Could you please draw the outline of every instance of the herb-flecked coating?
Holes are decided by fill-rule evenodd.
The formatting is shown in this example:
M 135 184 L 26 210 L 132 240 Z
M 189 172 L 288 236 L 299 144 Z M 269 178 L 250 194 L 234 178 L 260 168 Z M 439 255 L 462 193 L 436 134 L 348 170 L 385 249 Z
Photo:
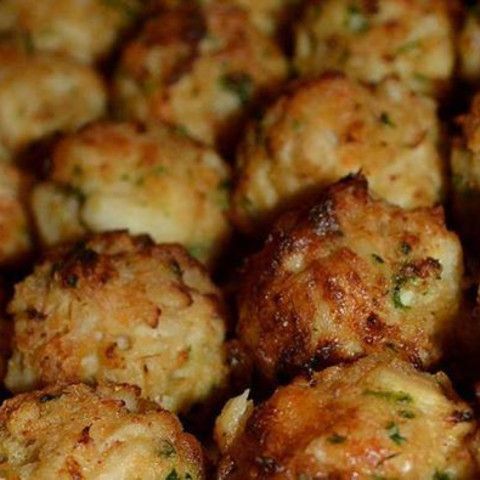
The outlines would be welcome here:
M 152 403 L 140 399 L 136 388 L 126 385 L 102 385 L 95 388 L 81 384 L 66 386 L 50 386 L 44 389 L 16 396 L 4 402 L 0 410 L 0 475 L 7 480 L 97 480 L 104 479 L 127 480 L 205 480 L 201 446 L 194 437 L 182 431 L 182 427 L 176 416 Z
M 219 469 L 217 480 L 311 480 L 315 479 L 356 480 L 390 479 L 415 480 L 442 480 L 446 479 L 471 480 L 477 478 L 471 449 L 471 438 L 477 427 L 472 409 L 455 394 L 446 375 L 439 373 L 435 375 L 417 372 L 411 365 L 396 358 L 377 356 L 371 356 L 350 365 L 331 367 L 307 379 L 299 378 L 287 386 L 279 388 L 272 397 L 249 413 L 242 419 L 243 429 L 237 430 L 237 436 L 224 453 Z M 226 417 L 232 427 L 237 426 L 230 417 Z M 216 425 L 223 421 L 223 412 Z M 228 431 L 229 425 L 222 425 Z
M 285 58 L 273 41 L 250 24 L 246 12 L 232 4 L 213 1 L 202 6 L 190 4 L 166 11 L 147 21 L 140 35 L 125 47 L 117 70 L 114 84 L 117 111 L 120 117 L 142 121 L 162 121 L 175 125 L 194 138 L 204 143 L 231 150 L 235 138 L 252 104 L 275 92 L 287 75 L 287 66 Z
M 446 229 L 442 208 L 425 208 L 409 211 L 370 197 L 366 178 L 356 176 L 347 178 L 327 188 L 312 206 L 291 211 L 281 217 L 267 239 L 262 250 L 247 260 L 241 282 L 238 298 L 239 319 L 238 334 L 251 353 L 261 371 L 270 379 L 289 377 L 301 370 L 315 369 L 380 351 L 393 351 L 418 366 L 429 367 L 442 357 L 443 347 L 451 334 L 459 308 L 463 267 L 461 246 L 457 236 Z
M 225 311 L 220 291 L 214 286 L 204 268 L 178 245 L 155 245 L 148 236 L 132 237 L 122 231 L 97 235 L 76 245 L 57 248 L 36 266 L 32 274 L 16 285 L 14 297 L 7 309 L 14 322 L 13 354 L 9 362 L 5 385 L 14 392 L 20 392 L 57 382 L 102 382 L 127 383 L 140 386 L 142 396 L 155 401 L 171 411 L 185 411 L 194 404 L 201 402 L 223 386 L 227 372 L 224 348 L 225 324 Z

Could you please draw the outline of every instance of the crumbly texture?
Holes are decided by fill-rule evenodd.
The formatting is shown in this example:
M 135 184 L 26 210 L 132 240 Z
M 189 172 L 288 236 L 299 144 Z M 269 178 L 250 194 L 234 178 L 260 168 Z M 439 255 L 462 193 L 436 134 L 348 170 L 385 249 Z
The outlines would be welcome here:
M 349 177 L 326 189 L 312 206 L 289 212 L 280 218 L 261 251 L 247 260 L 238 298 L 239 317 L 238 332 L 240 338 L 249 349 L 259 368 L 267 378 L 290 376 L 303 369 L 315 369 L 375 352 L 392 350 L 417 365 L 427 367 L 438 361 L 442 354 L 444 344 L 452 333 L 461 298 L 462 252 L 457 236 L 445 228 L 442 208 L 407 211 L 372 198 L 369 194 L 366 180 L 361 177 Z
M 0 476 L 9 480 L 96 480 L 103 479 L 128 480 L 205 480 L 201 447 L 194 437 L 183 432 L 179 421 L 173 414 L 138 398 L 138 391 L 133 387 L 124 385 L 91 387 L 80 384 L 68 386 L 52 386 L 42 390 L 20 395 L 4 402 L 0 410 Z
M 20 260 L 28 253 L 32 245 L 30 227 L 27 215 L 26 206 L 30 183 L 29 179 L 14 166 L 0 161 L 0 265 L 11 265 Z
M 451 159 L 452 203 L 456 224 L 464 235 L 466 240 L 476 248 L 480 237 L 480 226 L 478 220 L 480 213 L 480 93 L 473 97 L 469 112 L 458 119 L 461 129 L 461 134 L 452 142 Z
M 252 122 L 238 150 L 237 157 L 237 178 L 233 199 L 233 217 L 237 226 L 246 232 L 254 233 L 263 230 L 280 211 L 293 204 L 300 203 L 323 187 L 351 173 L 361 171 L 368 179 L 373 192 L 386 200 L 406 208 L 434 205 L 442 199 L 445 181 L 444 162 L 439 148 L 440 134 L 435 102 L 427 97 L 416 95 L 398 81 L 388 80 L 375 87 L 369 88 L 340 75 L 327 74 L 317 79 L 302 82 L 293 86 L 268 109 L 260 120 Z
M 106 56 L 115 44 L 120 34 L 137 19 L 140 13 L 142 0 L 1 0 L 0 5 L 0 31 L 2 35 L 9 34 L 28 44 L 31 50 L 56 53 L 71 57 L 82 62 L 91 63 Z
M 299 20 L 296 31 L 295 64 L 300 73 L 305 75 L 332 70 L 338 70 L 362 81 L 376 83 L 392 75 L 397 76 L 414 90 L 432 94 L 439 94 L 444 91 L 452 76 L 455 63 L 455 43 L 452 13 L 458 3 L 454 0 L 381 0 L 373 2 L 369 0 L 309 0 L 303 17 Z
M 290 24 L 291 20 L 297 6 L 300 2 L 296 0 L 203 0 L 202 5 L 215 2 L 235 5 L 246 12 L 249 20 L 253 26 L 266 35 L 274 37 L 280 37 L 285 27 Z M 150 10 L 157 11 L 161 9 L 176 8 L 185 3 L 184 0 L 152 0 L 150 3 Z
M 330 368 L 307 379 L 299 378 L 290 385 L 278 389 L 270 399 L 256 408 L 223 457 L 217 479 L 224 480 L 270 479 L 268 480 L 313 479 L 363 480 L 400 478 L 406 480 L 430 479 L 437 480 L 449 479 L 470 480 L 476 477 L 472 455 L 469 451 L 470 438 L 475 430 L 474 414 L 467 404 L 455 395 L 445 374 L 431 375 L 419 372 L 407 364 L 397 359 L 373 356 L 352 364 Z
M 58 381 L 91 383 L 107 381 L 117 383 L 123 382 L 139 386 L 143 396 L 155 401 L 172 411 L 184 411 L 194 404 L 203 401 L 223 385 L 227 373 L 224 355 L 225 314 L 221 294 L 209 279 L 206 271 L 178 245 L 156 245 L 146 236 L 133 237 L 118 232 L 99 235 L 72 248 L 57 249 L 36 266 L 32 274 L 16 286 L 14 297 L 7 308 L 14 321 L 13 355 L 9 362 L 6 386 L 14 392 L 26 391 Z
M 480 80 L 480 2 L 476 2 L 474 5 L 468 8 L 465 19 L 457 40 L 457 47 L 459 59 L 459 72 L 462 79 L 477 84 Z
M 0 159 L 9 158 L 28 146 L 32 142 L 38 141 L 55 133 L 71 131 L 104 114 L 106 100 L 105 88 L 102 81 L 94 70 L 64 58 L 40 53 L 29 53 L 10 44 L 0 44 Z
M 32 198 L 33 211 L 42 241 L 48 245 L 81 237 L 88 231 L 98 232 L 125 228 L 134 233 L 148 233 L 158 242 L 175 242 L 183 244 L 194 256 L 207 263 L 212 263 L 221 253 L 229 237 L 230 229 L 227 213 L 229 206 L 229 168 L 213 150 L 193 141 L 180 133 L 164 127 L 158 127 L 142 130 L 131 124 L 100 123 L 89 127 L 60 141 L 53 153 L 49 179 L 35 188 Z
M 202 6 L 191 4 L 164 12 L 146 23 L 142 32 L 124 50 L 115 78 L 116 105 L 119 116 L 144 121 L 164 121 L 174 125 L 197 140 L 209 144 L 215 144 L 224 149 L 230 148 L 252 104 L 277 90 L 287 73 L 286 61 L 278 48 L 272 40 L 257 30 L 248 22 L 246 12 L 233 5 L 221 2 L 212 2 Z

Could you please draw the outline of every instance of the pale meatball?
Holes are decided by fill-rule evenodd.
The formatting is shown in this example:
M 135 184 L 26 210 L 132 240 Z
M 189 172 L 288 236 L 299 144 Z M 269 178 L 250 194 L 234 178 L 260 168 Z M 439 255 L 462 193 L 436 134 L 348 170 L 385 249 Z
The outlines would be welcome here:
M 114 45 L 122 32 L 136 20 L 140 12 L 141 0 L 1 0 L 0 5 L 0 34 L 9 34 L 26 42 L 31 50 L 58 53 L 86 63 L 92 62 L 107 55 Z
M 465 80 L 478 83 L 480 80 L 480 2 L 477 2 L 474 6 L 468 9 L 464 23 L 458 37 L 458 43 L 457 41 L 460 67 L 460 76 Z
M 439 149 L 440 134 L 435 102 L 429 98 L 416 95 L 396 81 L 388 80 L 373 88 L 368 88 L 341 75 L 324 75 L 320 78 L 294 85 L 289 92 L 280 97 L 265 113 L 261 119 L 251 124 L 240 146 L 237 156 L 237 182 L 234 190 L 233 205 L 234 218 L 238 227 L 247 232 L 257 232 L 263 229 L 280 210 L 293 203 L 303 202 L 306 196 L 350 173 L 361 171 L 368 178 L 372 190 L 382 198 L 406 208 L 433 205 L 441 200 L 444 187 L 444 165 Z
M 301 370 L 315 369 L 378 351 L 392 350 L 418 366 L 428 367 L 441 358 L 444 344 L 452 333 L 461 298 L 462 250 L 456 235 L 445 228 L 442 208 L 407 211 L 372 198 L 369 194 L 367 183 L 363 177 L 350 177 L 326 189 L 312 206 L 289 212 L 280 218 L 261 251 L 248 260 L 242 277 L 238 299 L 239 313 L 238 335 L 250 350 L 258 366 L 265 376 L 271 379 L 289 377 Z
M 229 168 L 214 151 L 191 140 L 182 134 L 163 127 L 158 127 L 142 130 L 131 124 L 100 123 L 89 127 L 61 141 L 54 150 L 50 175 L 48 181 L 37 186 L 33 193 L 33 210 L 41 238 L 46 245 L 80 237 L 90 231 L 96 232 L 127 228 L 133 233 L 149 233 L 157 242 L 177 242 L 185 245 L 193 255 L 210 264 L 220 253 L 229 236 L 230 229 L 227 214 L 229 203 Z
M 70 248 L 57 249 L 36 266 L 32 274 L 16 286 L 14 297 L 7 308 L 14 321 L 13 355 L 9 362 L 6 386 L 14 392 L 24 391 L 59 381 L 92 383 L 106 381 L 134 384 L 141 388 L 142 395 L 173 411 L 185 411 L 192 405 L 205 399 L 217 388 L 222 387 L 227 373 L 224 356 L 225 314 L 221 294 L 211 281 L 202 266 L 188 255 L 182 247 L 173 245 L 156 245 L 146 236 L 133 237 L 119 232 L 99 235 Z
M 0 45 L 0 159 L 14 155 L 33 142 L 58 132 L 63 132 L 73 130 L 103 114 L 105 109 L 106 95 L 103 83 L 98 75 L 88 67 L 77 64 L 69 60 L 44 54 L 30 54 L 9 45 Z
M 307 5 L 303 18 L 298 22 L 296 34 L 295 64 L 300 73 L 304 75 L 332 70 L 338 70 L 362 81 L 376 83 L 392 75 L 399 77 L 414 90 L 432 94 L 441 94 L 449 82 L 455 66 L 455 50 L 454 27 L 450 11 L 458 3 L 454 0 L 381 0 L 377 1 L 361 0 L 312 0 Z
M 452 187 L 453 209 L 457 226 L 464 235 L 466 240 L 474 246 L 474 253 L 478 251 L 478 243 L 480 239 L 480 225 L 478 221 L 480 214 L 480 93 L 473 98 L 469 113 L 459 118 L 459 122 L 461 129 L 461 135 L 454 139 L 451 154 Z
M 0 265 L 11 265 L 18 261 L 22 260 L 30 250 L 32 241 L 29 223 L 26 208 L 27 199 L 30 183 L 29 179 L 12 165 L 0 161 Z
M 217 422 L 217 437 L 224 452 L 217 478 L 221 480 L 245 480 L 249 479 L 296 480 L 325 479 L 348 480 L 400 479 L 405 480 L 471 480 L 478 478 L 469 443 L 476 426 L 472 409 L 455 394 L 447 377 L 442 372 L 434 375 L 419 372 L 406 363 L 394 358 L 373 356 L 349 365 L 332 367 L 307 379 L 299 378 L 289 385 L 278 389 L 271 398 L 252 411 L 245 398 L 229 403 Z M 227 435 L 233 431 L 233 439 Z
M 246 13 L 232 4 L 214 2 L 202 6 L 191 4 L 181 8 L 168 10 L 147 22 L 141 34 L 126 47 L 117 70 L 115 82 L 116 106 L 120 116 L 143 121 L 164 121 L 175 125 L 184 132 L 203 143 L 214 144 L 226 149 L 230 147 L 252 103 L 274 92 L 287 75 L 286 60 L 272 40 L 258 31 L 248 22 Z
M 194 437 L 182 431 L 181 425 L 175 415 L 139 398 L 137 389 L 126 385 L 105 385 L 94 388 L 79 384 L 68 386 L 52 386 L 40 391 L 19 395 L 5 402 L 0 409 L 0 474 L 2 478 L 12 480 L 98 480 L 102 479 L 129 480 L 205 480 L 201 447 Z

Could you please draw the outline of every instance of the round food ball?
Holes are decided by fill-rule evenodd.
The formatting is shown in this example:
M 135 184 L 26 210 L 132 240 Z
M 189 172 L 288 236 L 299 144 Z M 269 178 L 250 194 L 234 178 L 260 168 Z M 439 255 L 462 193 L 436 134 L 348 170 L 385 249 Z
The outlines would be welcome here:
M 302 76 L 332 70 L 342 71 L 352 77 L 368 83 L 377 83 L 389 76 L 397 76 L 414 90 L 431 94 L 441 94 L 450 81 L 455 65 L 455 49 L 454 28 L 451 11 L 458 2 L 450 0 L 379 0 L 374 2 L 366 0 L 309 0 L 302 18 L 298 21 L 296 33 L 295 64 Z
M 225 315 L 221 293 L 212 283 L 203 267 L 188 255 L 182 247 L 173 245 L 156 245 L 146 236 L 133 237 L 121 232 L 97 235 L 85 242 L 52 251 L 47 258 L 36 266 L 32 274 L 16 286 L 14 297 L 7 308 L 14 322 L 13 354 L 9 362 L 6 386 L 15 393 L 57 382 L 123 382 L 139 386 L 143 396 L 155 401 L 171 411 L 186 411 L 190 406 L 207 398 L 217 387 L 221 387 L 227 373 L 224 353 Z
M 181 425 L 175 415 L 139 398 L 137 389 L 126 385 L 105 385 L 94 388 L 80 384 L 67 386 L 51 386 L 46 389 L 16 396 L 4 402 L 0 410 L 0 471 L 3 478 L 29 480 L 86 480 L 103 479 L 128 480 L 136 479 L 149 480 L 178 480 L 182 479 L 201 480 L 205 478 L 201 447 L 194 437 L 182 431 Z
M 194 138 L 204 143 L 228 149 L 238 134 L 238 130 L 254 102 L 276 91 L 287 75 L 286 61 L 279 49 L 272 40 L 255 29 L 247 20 L 247 14 L 241 9 L 228 3 L 212 2 L 202 6 L 191 4 L 167 11 L 148 21 L 140 35 L 125 48 L 115 77 L 116 107 L 121 118 L 130 118 L 141 121 L 162 121 L 172 124 Z
M 32 241 L 30 233 L 30 227 L 27 215 L 26 207 L 27 199 L 30 183 L 29 179 L 15 167 L 7 163 L 0 161 L 0 265 L 11 265 L 20 260 L 30 251 Z
M 480 214 L 480 94 L 477 94 L 473 99 L 468 113 L 459 118 L 459 122 L 461 129 L 461 134 L 454 139 L 451 151 L 451 161 L 452 201 L 455 218 L 459 230 L 464 234 L 466 241 L 473 244 L 475 253 L 480 237 L 480 226 L 478 222 Z
M 386 200 L 406 208 L 434 205 L 441 200 L 444 187 L 444 165 L 439 150 L 440 134 L 435 102 L 427 97 L 417 95 L 397 81 L 387 80 L 375 87 L 369 88 L 341 75 L 326 74 L 317 79 L 296 84 L 267 110 L 261 119 L 251 124 L 238 150 L 237 159 L 237 180 L 233 197 L 233 216 L 238 228 L 251 233 L 263 230 L 279 212 L 292 204 L 301 203 L 319 189 L 349 174 L 361 171 L 368 179 L 373 192 Z
M 311 207 L 294 210 L 281 217 L 260 252 L 248 259 L 241 281 L 238 299 L 239 314 L 238 335 L 251 352 L 260 370 L 269 379 L 289 377 L 304 369 L 314 369 L 379 351 L 394 351 L 418 366 L 429 367 L 441 358 L 444 344 L 452 333 L 461 298 L 462 250 L 456 235 L 445 228 L 442 208 L 407 211 L 370 197 L 366 179 L 358 177 L 349 177 L 326 189 Z
M 186 246 L 192 254 L 202 260 L 210 263 L 218 256 L 229 237 L 230 229 L 227 214 L 229 203 L 229 168 L 215 152 L 179 133 L 160 126 L 143 130 L 131 124 L 98 123 L 61 140 L 53 152 L 51 170 L 48 180 L 34 189 L 32 202 L 35 219 L 43 242 L 48 245 L 81 237 L 88 231 L 98 232 L 126 228 L 132 233 L 148 233 L 158 242 L 177 242 Z
M 478 83 L 480 80 L 480 2 L 476 2 L 472 7 L 467 10 L 466 16 L 457 41 L 460 68 L 460 74 L 461 78 L 470 82 Z
M 455 479 L 468 480 L 477 478 L 472 454 L 469 450 L 470 438 L 476 427 L 472 410 L 456 396 L 446 375 L 420 373 L 407 363 L 391 357 L 371 356 L 352 364 L 333 367 L 315 374 L 309 379 L 299 378 L 289 385 L 278 389 L 271 398 L 251 412 L 246 399 L 240 398 L 228 405 L 217 421 L 217 429 L 225 435 L 217 435 L 224 452 L 217 478 L 221 480 L 276 479 L 317 479 L 362 480 L 400 478 L 404 480 L 430 479 L 434 480 Z M 233 439 L 226 434 L 233 430 Z
M 90 63 L 107 55 L 122 32 L 136 20 L 140 12 L 141 0 L 1 0 L 0 5 L 0 34 L 10 34 L 26 42 L 32 50 L 57 53 L 74 58 L 81 62 Z
M 292 20 L 292 16 L 295 12 L 295 8 L 300 2 L 297 0 L 203 0 L 202 5 L 216 2 L 233 5 L 240 8 L 246 12 L 249 20 L 253 26 L 266 35 L 274 37 L 282 34 L 284 28 Z M 150 10 L 158 12 L 159 9 L 177 8 L 185 4 L 185 0 L 152 0 L 150 3 Z
M 58 132 L 74 130 L 84 124 L 102 115 L 105 111 L 106 95 L 103 83 L 98 75 L 90 68 L 73 62 L 67 59 L 44 54 L 32 54 L 3 43 L 0 47 L 0 159 L 9 158 L 25 148 L 31 143 Z

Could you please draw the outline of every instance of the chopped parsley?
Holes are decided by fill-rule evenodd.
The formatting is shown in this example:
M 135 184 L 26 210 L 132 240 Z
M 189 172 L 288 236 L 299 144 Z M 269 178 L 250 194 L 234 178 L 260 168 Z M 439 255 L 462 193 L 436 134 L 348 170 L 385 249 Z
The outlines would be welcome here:
M 380 120 L 383 124 L 391 127 L 395 129 L 396 125 L 392 120 L 390 116 L 387 112 L 382 112 L 380 116 Z
M 242 72 L 237 73 L 226 74 L 220 77 L 220 85 L 226 90 L 236 95 L 242 105 L 246 105 L 251 99 L 253 92 L 253 81 L 250 75 Z
M 158 453 L 163 457 L 169 458 L 175 455 L 176 454 L 176 450 L 173 444 L 168 440 L 162 440 L 161 443 Z
M 345 23 L 346 27 L 351 31 L 355 33 L 362 33 L 366 32 L 369 28 L 369 22 L 367 17 L 357 5 L 349 5 L 347 8 Z
M 432 478 L 432 480 L 453 480 L 453 477 L 448 473 L 444 471 L 440 471 L 436 470 Z
M 407 441 L 407 439 L 401 435 L 398 427 L 395 423 L 391 422 L 386 427 L 387 433 L 389 437 L 395 444 L 400 445 Z
M 329 443 L 334 444 L 340 444 L 345 442 L 347 437 L 334 433 L 334 434 L 328 437 L 327 440 Z
M 411 395 L 405 392 L 401 391 L 372 390 L 368 389 L 363 392 L 364 395 L 377 397 L 392 402 L 408 404 L 413 403 L 413 399 Z
M 165 480 L 180 480 L 180 478 L 178 474 L 174 468 L 173 470 L 171 470 L 169 474 L 165 477 Z
M 406 419 L 411 419 L 415 418 L 415 413 L 410 410 L 400 410 L 398 413 L 399 416 Z
M 372 257 L 375 262 L 380 264 L 384 264 L 385 262 L 383 258 L 377 254 L 374 253 L 370 255 L 372 256 Z

